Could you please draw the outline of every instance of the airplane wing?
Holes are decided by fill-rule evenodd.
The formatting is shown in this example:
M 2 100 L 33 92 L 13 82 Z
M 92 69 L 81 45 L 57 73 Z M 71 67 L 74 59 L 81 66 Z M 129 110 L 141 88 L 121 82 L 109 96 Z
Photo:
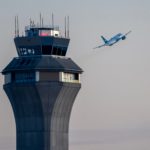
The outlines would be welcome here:
M 93 49 L 100 48 L 104 46 L 106 46 L 106 44 L 105 44 L 98 46 L 93 48 Z
M 125 36 L 126 36 L 130 33 L 132 32 L 130 31 L 126 33 Z

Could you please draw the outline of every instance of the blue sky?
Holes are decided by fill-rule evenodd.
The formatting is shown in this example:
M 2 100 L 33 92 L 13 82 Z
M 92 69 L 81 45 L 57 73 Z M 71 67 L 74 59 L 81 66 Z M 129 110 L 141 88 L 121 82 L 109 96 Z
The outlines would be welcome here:
M 72 58 L 74 60 L 83 68 L 84 72 L 82 76 L 82 88 L 77 98 L 72 111 L 70 126 L 70 130 L 112 130 L 121 129 L 126 131 L 127 129 L 148 130 L 150 129 L 149 109 L 150 107 L 150 91 L 150 52 L 149 48 L 150 22 L 149 15 L 150 17 L 150 1 L 146 0 L 125 0 L 127 1 L 115 0 L 110 1 L 94 0 L 93 1 L 87 0 L 75 0 L 77 1 L 69 0 L 56 1 L 40 0 L 25 0 L 27 1 L 17 0 L 10 1 L 6 0 L 1 0 L 0 5 L 0 18 L 1 22 L 0 27 L 0 47 L 1 51 L 0 60 L 0 66 L 1 70 L 8 64 L 13 57 L 17 56 L 13 42 L 14 32 L 14 19 L 15 15 L 19 15 L 20 27 L 20 33 L 22 33 L 25 25 L 28 25 L 30 17 L 38 22 L 40 11 L 43 15 L 45 24 L 50 24 L 51 20 L 51 14 L 54 13 L 55 19 L 55 23 L 58 24 L 63 32 L 64 26 L 64 17 L 69 14 L 70 18 L 70 37 L 71 39 L 67 56 Z M 0 82 L 1 86 L 0 93 L 0 115 L 1 121 L 0 130 L 0 137 L 11 136 L 15 134 L 15 125 L 11 107 L 7 98 L 2 89 L 3 81 L 3 77 L 0 75 Z M 99 35 L 103 35 L 107 38 L 120 32 L 124 33 L 130 30 L 132 30 L 132 32 L 125 41 L 121 41 L 112 47 L 104 47 L 95 51 L 92 48 L 103 43 Z M 147 143 L 147 148 L 150 146 Z

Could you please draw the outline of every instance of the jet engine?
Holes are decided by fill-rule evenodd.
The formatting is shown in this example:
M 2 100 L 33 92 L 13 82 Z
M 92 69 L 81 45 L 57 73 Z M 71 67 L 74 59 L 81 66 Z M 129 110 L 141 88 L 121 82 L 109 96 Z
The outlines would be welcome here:
M 122 40 L 125 40 L 126 38 L 126 36 L 124 36 L 123 35 Z

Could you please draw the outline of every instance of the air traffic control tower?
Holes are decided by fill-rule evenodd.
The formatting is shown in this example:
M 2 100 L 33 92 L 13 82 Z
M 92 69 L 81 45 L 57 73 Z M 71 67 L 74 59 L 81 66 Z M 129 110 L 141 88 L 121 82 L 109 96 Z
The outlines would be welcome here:
M 2 72 L 5 77 L 5 82 L 3 87 L 9 99 L 12 106 L 15 118 L 16 126 L 16 150 L 68 150 L 68 137 L 69 123 L 70 115 L 74 101 L 81 87 L 80 78 L 80 74 L 82 73 L 82 69 L 75 63 L 69 58 L 65 57 L 70 39 L 67 35 L 61 36 L 60 32 L 58 27 L 51 26 L 37 25 L 32 24 L 29 26 L 25 27 L 25 35 L 20 37 L 17 29 L 16 34 L 14 40 L 18 55 L 19 56 L 14 58 L 6 67 Z

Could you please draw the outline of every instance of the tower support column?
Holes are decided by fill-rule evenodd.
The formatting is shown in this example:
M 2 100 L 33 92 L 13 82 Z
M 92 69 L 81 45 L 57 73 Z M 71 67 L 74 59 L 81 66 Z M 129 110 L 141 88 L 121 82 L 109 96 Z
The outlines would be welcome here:
M 33 149 L 40 150 L 68 150 L 68 138 L 69 122 L 71 110 L 76 96 L 80 88 L 80 84 L 53 82 L 45 83 L 47 82 L 40 82 L 33 84 L 8 84 L 4 85 L 4 89 L 7 94 L 9 98 L 13 108 L 16 121 L 17 141 L 17 150 L 35 150 Z

